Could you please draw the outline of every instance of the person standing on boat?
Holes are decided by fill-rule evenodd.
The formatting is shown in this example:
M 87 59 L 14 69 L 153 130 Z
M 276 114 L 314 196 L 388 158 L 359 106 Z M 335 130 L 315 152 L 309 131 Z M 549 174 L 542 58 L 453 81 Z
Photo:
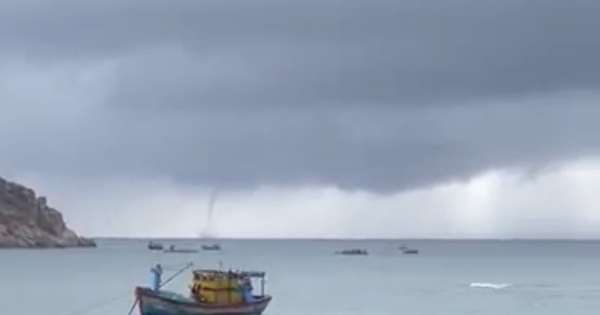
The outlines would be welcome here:
M 241 287 L 243 296 L 246 303 L 250 303 L 254 301 L 253 290 L 251 279 L 246 275 L 245 274 L 242 278 L 242 282 Z
M 153 276 L 152 279 L 152 289 L 155 291 L 159 291 L 162 280 L 162 276 L 163 270 L 161 265 L 159 264 L 158 264 L 152 268 L 151 271 Z

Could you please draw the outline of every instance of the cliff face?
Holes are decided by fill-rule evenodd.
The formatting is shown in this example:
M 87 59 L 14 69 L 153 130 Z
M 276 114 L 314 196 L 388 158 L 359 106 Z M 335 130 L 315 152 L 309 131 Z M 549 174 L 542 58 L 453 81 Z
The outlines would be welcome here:
M 72 247 L 95 247 L 96 245 L 93 240 L 80 237 L 73 231 L 67 227 L 60 212 L 53 208 L 48 206 L 46 198 L 41 196 L 37 196 L 33 190 L 22 185 L 8 181 L 0 177 L 0 247 L 31 248 Z

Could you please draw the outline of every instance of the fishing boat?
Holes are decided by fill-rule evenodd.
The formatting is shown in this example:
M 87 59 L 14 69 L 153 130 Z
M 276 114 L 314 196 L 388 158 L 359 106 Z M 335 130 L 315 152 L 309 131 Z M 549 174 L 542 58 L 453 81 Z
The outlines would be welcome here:
M 137 287 L 135 291 L 139 309 L 141 315 L 259 315 L 263 313 L 273 298 L 265 293 L 265 272 L 249 271 L 237 271 L 209 270 L 194 270 L 189 296 L 169 291 L 160 290 L 156 291 L 145 287 Z M 253 280 L 260 280 L 260 294 L 253 294 Z
M 184 248 L 177 248 L 173 245 L 172 244 L 169 248 L 164 250 L 163 252 L 166 253 L 197 253 L 200 251 L 196 249 Z
M 419 250 L 417 249 L 409 248 L 403 245 L 399 247 L 399 250 L 402 251 L 403 254 L 414 255 L 419 253 Z
M 162 244 L 153 242 L 154 241 L 150 241 L 147 246 L 149 250 L 163 250 L 164 248 L 164 246 Z
M 341 255 L 368 255 L 368 251 L 363 249 L 348 249 L 344 250 L 336 252 L 336 254 Z
M 206 245 L 202 245 L 202 250 L 207 251 L 217 251 L 221 250 L 221 246 L 217 243 L 213 243 L 215 244 Z

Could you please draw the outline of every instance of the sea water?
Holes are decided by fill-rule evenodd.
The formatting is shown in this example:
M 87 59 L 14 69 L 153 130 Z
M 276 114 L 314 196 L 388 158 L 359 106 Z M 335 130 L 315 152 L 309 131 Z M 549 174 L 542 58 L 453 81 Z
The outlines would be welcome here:
M 151 251 L 146 248 L 147 240 L 100 240 L 98 249 L 38 250 L 0 250 L 0 306 L 2 315 L 73 315 L 78 314 L 101 315 L 126 315 L 133 301 L 133 288 L 137 285 L 149 286 L 151 279 L 150 268 L 158 262 L 166 266 L 165 278 L 189 261 L 197 267 L 247 269 L 260 269 L 268 272 L 266 288 L 274 298 L 265 315 L 354 315 L 358 314 L 381 315 L 523 314 L 564 315 L 597 314 L 600 309 L 600 242 L 548 241 L 265 241 L 252 240 L 244 241 L 225 240 L 221 242 L 222 251 L 179 254 Z M 185 272 L 167 285 L 165 289 L 187 293 L 190 273 Z M 369 256 L 335 256 L 334 251 L 348 248 L 363 248 L 369 250 Z M 194 240 L 163 240 L 164 245 L 201 248 L 199 242 Z M 397 248 L 403 244 L 420 249 L 419 255 L 403 255 Z

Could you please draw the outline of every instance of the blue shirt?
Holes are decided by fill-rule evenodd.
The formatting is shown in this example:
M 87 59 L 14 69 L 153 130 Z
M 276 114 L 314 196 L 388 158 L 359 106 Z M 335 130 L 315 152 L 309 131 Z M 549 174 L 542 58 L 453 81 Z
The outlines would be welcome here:
M 154 291 L 158 291 L 160 287 L 161 283 L 162 269 L 159 265 L 158 267 L 154 267 L 151 269 L 152 275 L 152 280 L 151 282 L 152 288 Z

